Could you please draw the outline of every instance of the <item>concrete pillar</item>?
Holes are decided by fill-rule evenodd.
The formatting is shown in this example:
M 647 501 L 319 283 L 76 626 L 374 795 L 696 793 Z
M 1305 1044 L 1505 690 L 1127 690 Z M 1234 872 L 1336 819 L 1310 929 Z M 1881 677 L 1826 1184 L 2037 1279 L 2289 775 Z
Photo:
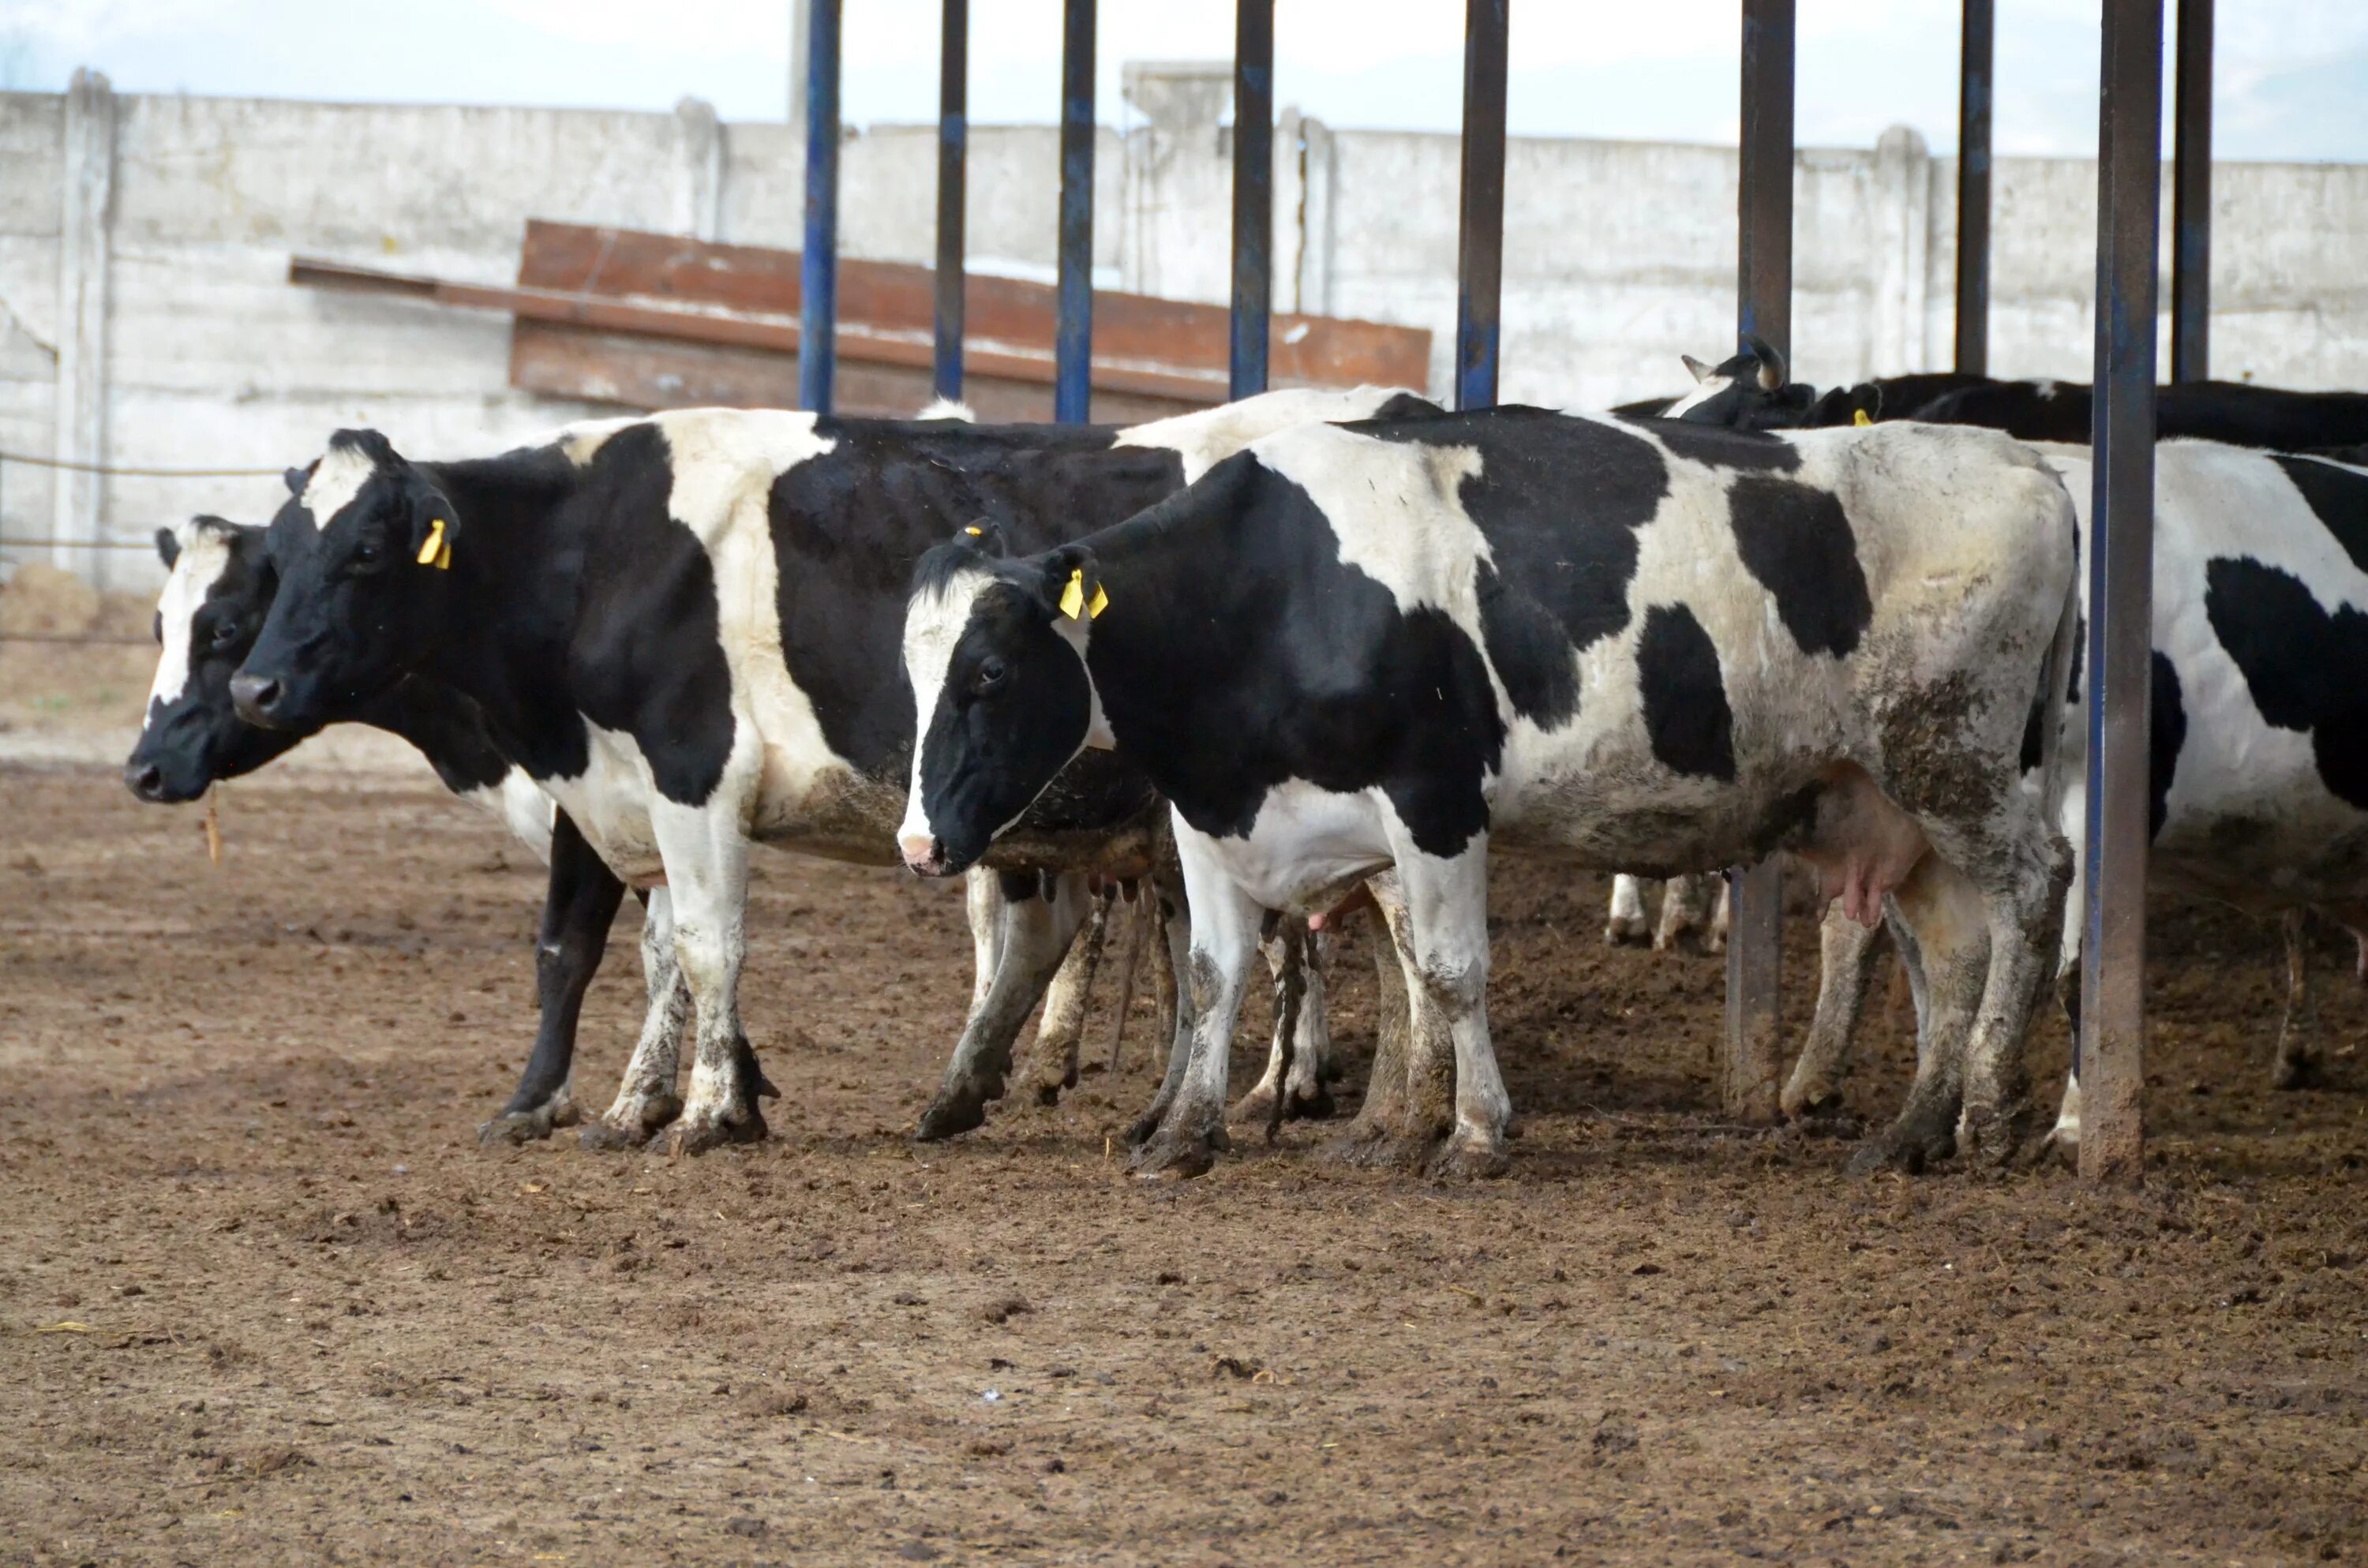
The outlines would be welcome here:
M 1279 313 L 1301 312 L 1299 279 L 1304 245 L 1304 161 L 1302 142 L 1303 117 L 1295 107 L 1286 107 L 1278 114 L 1273 144 L 1273 233 L 1270 253 L 1272 267 L 1272 309 Z
M 1300 120 L 1302 198 L 1298 214 L 1299 239 L 1294 309 L 1304 313 L 1326 315 L 1331 310 L 1337 179 L 1337 161 L 1333 136 L 1327 126 L 1312 116 Z
M 116 101 L 106 75 L 83 68 L 74 73 L 63 104 L 63 191 L 58 274 L 59 297 L 53 455 L 63 461 L 96 463 L 106 461 L 107 340 L 108 244 L 117 117 Z M 97 586 L 105 586 L 104 554 L 96 545 L 101 535 L 104 476 L 61 468 L 53 476 L 52 562 Z
M 1121 287 L 1132 292 L 1220 303 L 1230 296 L 1230 230 L 1223 215 L 1229 211 L 1231 178 L 1230 142 L 1220 131 L 1232 95 L 1232 62 L 1128 62 L 1121 70 L 1122 98 L 1145 119 L 1127 134 L 1121 256 Z
M 1873 376 L 1894 375 L 1931 369 L 1925 340 L 1930 214 L 1931 170 L 1928 145 L 1915 130 L 1894 126 L 1882 135 L 1875 149 L 1873 233 L 1876 249 L 1873 325 L 1868 369 Z
M 703 99 L 687 96 L 677 104 L 676 180 L 673 228 L 675 232 L 704 241 L 719 241 L 723 160 L 722 133 L 715 108 Z

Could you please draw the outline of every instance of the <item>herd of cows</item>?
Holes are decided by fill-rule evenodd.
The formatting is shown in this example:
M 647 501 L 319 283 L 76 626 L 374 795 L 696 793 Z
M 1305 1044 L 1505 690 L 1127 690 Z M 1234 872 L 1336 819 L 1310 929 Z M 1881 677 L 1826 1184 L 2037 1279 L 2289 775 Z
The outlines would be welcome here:
M 1886 944 L 1904 960 L 1918 1011 L 1918 1066 L 1903 1109 L 1860 1151 L 1864 1166 L 2009 1159 L 2041 1142 L 2021 1043 L 2048 982 L 2073 962 L 2081 829 L 2088 389 L 1924 375 L 1815 393 L 1755 342 L 1679 399 L 1585 415 L 1512 406 L 1452 415 L 1404 391 L 1284 391 L 1123 430 L 699 408 L 567 426 L 547 443 L 482 460 L 416 461 L 372 430 L 336 432 L 267 527 L 202 517 L 161 533 L 160 665 L 126 782 L 148 801 L 188 801 L 338 722 L 376 725 L 416 744 L 450 789 L 491 803 L 551 869 L 536 959 L 541 1025 L 517 1091 L 483 1136 L 531 1139 L 578 1120 L 570 1081 L 579 1009 L 628 889 L 643 901 L 646 1018 L 614 1102 L 582 1130 L 586 1145 L 700 1148 L 764 1137 L 768 1083 L 737 1014 L 750 844 L 967 879 L 975 975 L 971 1010 L 918 1134 L 941 1139 L 982 1124 L 1031 1010 L 1068 1030 L 1117 889 L 1155 913 L 1174 995 L 1165 1081 L 1131 1133 L 1144 1174 L 1204 1171 L 1225 1146 L 1228 1051 L 1246 989 L 1271 966 L 1278 1013 L 1267 1078 L 1246 1100 L 1269 1118 L 1329 1111 L 1322 983 L 1328 930 L 1372 903 L 1392 1004 L 1348 1148 L 1357 1158 L 1463 1175 L 1502 1170 L 1511 1111 L 1487 1028 L 1487 865 L 1492 849 L 1621 872 L 1608 937 L 1642 935 L 1638 876 L 1672 878 L 1661 936 L 1707 912 L 1709 869 L 1784 853 L 1828 901 L 1816 1020 L 1783 1097 L 1797 1115 L 1835 1102 L 1856 1015 Z M 2298 1005 L 2303 911 L 2368 929 L 2368 397 L 2209 384 L 2164 390 L 2157 464 L 2151 792 L 2156 882 L 2285 915 Z M 2278 1083 L 2306 1083 L 2319 1059 L 2297 1004 L 2278 1043 Z M 2050 1139 L 2078 1138 L 2077 1079 Z

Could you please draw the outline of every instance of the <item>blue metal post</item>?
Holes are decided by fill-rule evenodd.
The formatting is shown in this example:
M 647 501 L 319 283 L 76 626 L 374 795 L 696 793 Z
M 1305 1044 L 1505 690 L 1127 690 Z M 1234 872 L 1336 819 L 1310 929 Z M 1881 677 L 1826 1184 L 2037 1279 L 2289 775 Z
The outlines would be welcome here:
M 2078 1162 L 2084 1178 L 2135 1180 L 2141 1173 L 2146 869 L 2147 861 L 2156 352 L 2163 0 L 2106 0 L 2103 12 L 2093 422 L 2093 495 L 2089 551 L 2087 812 L 2079 1055 L 2083 1110 Z
M 1090 418 L 1090 366 L 1092 326 L 1092 240 L 1095 146 L 1095 40 L 1097 0 L 1064 0 L 1056 323 L 1054 419 L 1061 423 L 1085 424 Z
M 1987 374 L 1987 351 L 1990 280 L 1992 123 L 1996 0 L 1963 0 L 1954 365 L 1955 370 L 1974 374 Z
M 1236 52 L 1234 101 L 1233 256 L 1229 396 L 1236 400 L 1266 390 L 1269 381 L 1273 217 L 1272 80 L 1273 45 L 1273 0 L 1237 0 Z
M 1508 0 L 1467 0 L 1459 230 L 1459 280 L 1455 372 L 1455 407 L 1465 410 L 1493 406 L 1497 397 L 1506 145 Z
M 2212 171 L 2214 0 L 2179 0 L 2174 100 L 2175 147 L 2171 333 L 2172 381 L 2184 382 L 2208 379 L 2212 208 Z
M 799 372 L 801 407 L 825 414 L 831 410 L 835 368 L 840 0 L 813 0 L 809 42 L 805 189 Z
M 962 387 L 966 267 L 966 99 L 968 0 L 942 0 L 936 262 L 934 273 L 934 393 L 941 399 L 960 399 Z

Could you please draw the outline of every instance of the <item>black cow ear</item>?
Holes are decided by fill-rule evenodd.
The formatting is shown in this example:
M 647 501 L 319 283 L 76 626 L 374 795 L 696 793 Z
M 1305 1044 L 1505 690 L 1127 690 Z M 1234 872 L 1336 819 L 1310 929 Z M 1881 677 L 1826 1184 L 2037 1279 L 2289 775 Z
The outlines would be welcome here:
M 982 516 L 964 525 L 960 533 L 960 539 L 990 558 L 1001 559 L 1008 555 L 1008 540 L 1000 525 L 991 518 Z
M 287 468 L 282 474 L 283 482 L 292 496 L 301 497 L 308 484 L 313 468 L 317 466 L 317 461 L 313 464 Z
M 180 542 L 175 530 L 168 527 L 160 527 L 155 533 L 155 544 L 160 559 L 168 571 L 174 567 L 180 552 Z
M 1680 354 L 1681 361 L 1698 384 L 1712 373 L 1713 368 L 1688 354 Z
M 1109 602 L 1099 577 L 1098 564 L 1090 548 L 1079 543 L 1064 544 L 1043 556 L 1038 595 L 1048 614 L 1055 619 L 1077 621 L 1087 620 L 1100 614 Z
M 449 571 L 456 546 L 461 532 L 459 520 L 448 498 L 427 476 L 406 463 L 404 494 L 408 512 L 409 547 L 415 561 L 421 565 Z
M 1762 391 L 1774 392 L 1784 385 L 1788 378 L 1788 369 L 1783 356 L 1763 339 L 1753 334 L 1744 334 L 1741 338 L 1745 347 L 1759 363 L 1758 381 Z

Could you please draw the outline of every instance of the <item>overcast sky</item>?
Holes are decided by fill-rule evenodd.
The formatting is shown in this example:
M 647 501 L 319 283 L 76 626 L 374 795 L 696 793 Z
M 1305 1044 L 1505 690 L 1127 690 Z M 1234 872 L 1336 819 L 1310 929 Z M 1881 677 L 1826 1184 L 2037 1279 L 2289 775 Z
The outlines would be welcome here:
M 708 98 L 726 119 L 779 119 L 787 108 L 788 0 L 0 0 L 0 85 L 54 90 L 82 63 L 104 69 L 119 90 L 370 101 L 444 101 L 666 108 L 688 94 Z M 1510 119 L 1516 134 L 1731 142 L 1736 132 L 1736 0 L 1512 0 Z M 2368 160 L 2368 0 L 2237 0 L 2218 9 L 2217 152 L 2224 158 Z M 1278 0 L 1277 97 L 1338 126 L 1451 130 L 1458 123 L 1463 6 L 1456 0 Z M 1865 145 L 1891 123 L 1914 125 L 1938 152 L 1953 148 L 1959 0 L 1800 0 L 1798 133 L 1804 144 Z M 2005 153 L 2093 154 L 2100 0 L 1998 0 L 1998 145 Z M 935 119 L 937 0 L 845 0 L 844 112 L 852 125 Z M 971 114 L 980 123 L 1052 120 L 1057 109 L 1060 0 L 973 0 Z M 1122 124 L 1117 69 L 1126 60 L 1225 58 L 1231 51 L 1233 0 L 1101 0 L 1099 117 Z

